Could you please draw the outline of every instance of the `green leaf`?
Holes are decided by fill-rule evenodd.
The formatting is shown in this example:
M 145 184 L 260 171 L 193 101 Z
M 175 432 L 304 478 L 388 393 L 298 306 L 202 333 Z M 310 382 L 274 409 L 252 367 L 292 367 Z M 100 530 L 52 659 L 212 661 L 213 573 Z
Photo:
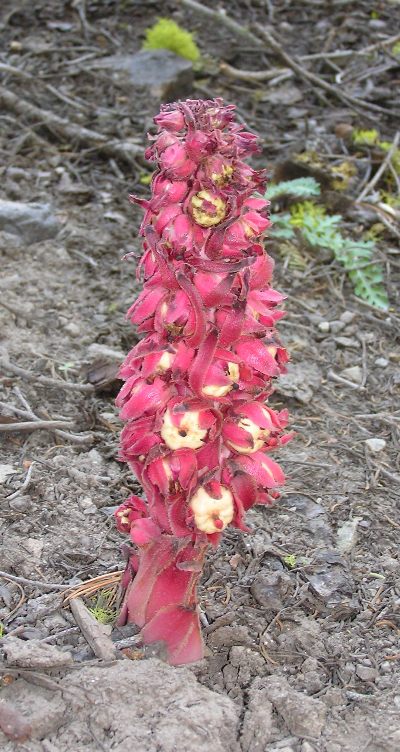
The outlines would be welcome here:
M 285 196 L 290 196 L 296 198 L 307 198 L 320 195 L 320 186 L 316 180 L 312 177 L 304 177 L 269 185 L 266 192 L 265 197 L 269 200 L 273 200 Z

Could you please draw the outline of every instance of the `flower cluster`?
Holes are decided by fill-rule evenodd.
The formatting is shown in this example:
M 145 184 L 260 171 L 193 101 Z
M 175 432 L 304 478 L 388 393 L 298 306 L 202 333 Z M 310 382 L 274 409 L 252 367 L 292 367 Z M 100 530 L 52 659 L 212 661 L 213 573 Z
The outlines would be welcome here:
M 269 226 L 268 202 L 255 194 L 263 189 L 266 175 L 249 167 L 242 159 L 257 150 L 256 137 L 234 122 L 234 108 L 220 101 L 189 101 L 163 106 L 155 121 L 159 130 L 145 156 L 156 163 L 150 200 L 130 198 L 146 210 L 140 231 L 144 239 L 144 254 L 138 270 L 144 277 L 144 288 L 127 315 L 143 336 L 122 365 L 120 375 L 125 382 L 116 401 L 126 424 L 121 436 L 121 458 L 127 462 L 141 483 L 147 499 L 133 496 L 115 512 L 119 530 L 129 534 L 134 545 L 125 580 L 127 587 L 121 621 L 130 620 L 141 626 L 144 642 L 165 641 L 170 663 L 177 664 L 199 659 L 203 653 L 197 609 L 196 588 L 208 543 L 216 544 L 227 524 L 246 530 L 244 514 L 255 503 L 271 504 L 285 478 L 279 466 L 268 453 L 291 438 L 283 433 L 287 422 L 287 411 L 276 412 L 266 404 L 275 380 L 284 370 L 288 357 L 273 328 L 284 313 L 277 308 L 284 297 L 270 287 L 273 265 L 260 240 Z

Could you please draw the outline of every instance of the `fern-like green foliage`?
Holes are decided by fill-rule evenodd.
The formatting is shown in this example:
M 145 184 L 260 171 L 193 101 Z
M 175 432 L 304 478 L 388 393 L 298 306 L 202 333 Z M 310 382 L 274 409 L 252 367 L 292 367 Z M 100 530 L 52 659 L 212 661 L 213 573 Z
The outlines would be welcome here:
M 275 225 L 271 234 L 275 237 L 286 241 L 294 238 L 297 232 L 306 244 L 313 248 L 329 248 L 336 259 L 343 265 L 354 288 L 356 295 L 373 306 L 384 310 L 388 310 L 388 298 L 383 282 L 384 278 L 382 265 L 374 260 L 375 244 L 373 240 L 362 241 L 354 240 L 343 235 L 339 229 L 342 219 L 341 215 L 329 215 L 323 206 L 310 200 L 291 205 L 290 211 L 270 216 Z M 298 180 L 283 183 L 284 188 L 281 193 L 277 192 L 273 198 L 279 195 L 296 195 L 296 188 L 292 194 L 287 188 L 287 183 L 298 183 Z M 271 198 L 270 189 L 265 196 Z
M 193 34 L 180 27 L 177 23 L 170 19 L 164 18 L 160 18 L 153 26 L 148 28 L 145 33 L 146 38 L 142 48 L 146 50 L 163 49 L 167 49 L 179 56 L 195 62 L 199 60 L 200 56 L 199 50 L 193 38 Z
M 297 179 L 279 182 L 279 183 L 269 185 L 267 190 L 266 197 L 271 201 L 284 196 L 289 196 L 298 199 L 307 199 L 311 197 L 320 195 L 320 187 L 318 182 L 312 177 L 303 177 Z

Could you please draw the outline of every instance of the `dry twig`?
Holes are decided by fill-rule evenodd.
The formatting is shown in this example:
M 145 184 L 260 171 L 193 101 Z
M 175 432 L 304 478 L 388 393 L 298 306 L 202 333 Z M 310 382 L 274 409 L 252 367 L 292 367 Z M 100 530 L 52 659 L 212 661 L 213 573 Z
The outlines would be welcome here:
M 83 146 L 87 146 L 97 149 L 114 158 L 128 162 L 131 166 L 135 164 L 136 157 L 141 156 L 144 148 L 129 141 L 110 141 L 108 137 L 93 130 L 83 127 L 71 122 L 67 119 L 59 116 L 52 112 L 38 107 L 23 99 L 4 87 L 0 85 L 0 106 L 15 113 L 22 118 L 26 118 L 29 122 L 44 125 L 64 140 L 75 142 Z
M 116 649 L 109 636 L 110 628 L 100 623 L 94 619 L 80 598 L 72 598 L 69 604 L 73 615 L 85 638 L 95 654 L 97 658 L 104 660 L 112 660 L 116 658 Z
M 35 374 L 25 369 L 10 362 L 5 356 L 0 357 L 0 367 L 9 372 L 21 377 L 26 380 L 32 382 L 45 386 L 50 386 L 73 391 L 77 391 L 89 393 L 93 393 L 94 389 L 92 385 L 75 383 Z

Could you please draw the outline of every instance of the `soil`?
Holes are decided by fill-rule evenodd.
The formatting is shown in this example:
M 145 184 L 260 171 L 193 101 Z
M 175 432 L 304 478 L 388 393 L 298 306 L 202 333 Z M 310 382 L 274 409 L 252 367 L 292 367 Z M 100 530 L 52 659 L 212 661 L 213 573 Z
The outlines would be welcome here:
M 275 241 L 269 247 L 276 260 L 275 287 L 287 295 L 287 315 L 279 327 L 293 362 L 273 397 L 274 405 L 289 408 L 296 439 L 278 454 L 289 479 L 276 506 L 249 512 L 250 535 L 227 529 L 221 546 L 209 555 L 200 592 L 207 652 L 201 664 L 173 670 L 160 661 L 162 654 L 132 650 L 123 660 L 106 665 L 94 657 L 62 598 L 62 587 L 124 568 L 120 539 L 109 510 L 139 488 L 129 472 L 116 460 L 120 426 L 114 405 L 116 365 L 136 340 L 123 315 L 139 290 L 135 278 L 140 212 L 128 203 L 128 192 L 148 194 L 143 179 L 151 169 L 140 155 L 130 164 L 107 151 L 66 138 L 52 126 L 4 108 L 1 114 L 2 200 L 49 203 L 61 229 L 55 238 L 29 243 L 5 231 L 0 233 L 1 266 L 0 347 L 11 362 L 35 375 L 29 380 L 6 369 L 1 373 L 1 427 L 16 420 L 15 406 L 44 420 L 64 420 L 69 427 L 61 434 L 46 430 L 3 433 L 0 468 L 7 464 L 0 495 L 1 568 L 0 613 L 5 645 L 10 634 L 26 642 L 50 644 L 69 654 L 64 667 L 17 669 L 3 663 L 0 698 L 32 724 L 23 742 L 0 732 L 0 742 L 6 750 L 61 752 L 65 750 L 202 750 L 210 747 L 227 752 L 394 752 L 400 748 L 399 483 L 399 282 L 398 237 L 387 228 L 378 248 L 384 263 L 391 308 L 385 313 L 358 300 L 337 261 L 307 254 L 303 270 L 290 266 Z M 132 89 L 125 78 L 95 65 L 99 57 L 136 52 L 142 46 L 143 32 L 160 14 L 159 2 L 96 0 L 81 3 L 16 0 L 1 7 L 2 85 L 23 100 L 105 135 L 110 143 L 129 139 L 142 149 L 159 104 L 153 92 Z M 263 152 L 256 163 L 287 175 L 287 162 L 305 150 L 314 152 L 324 164 L 345 158 L 349 151 L 337 125 L 378 128 L 386 140 L 393 140 L 399 70 L 395 55 L 341 62 L 348 92 L 393 111 L 393 117 L 365 109 L 360 113 L 297 77 L 275 87 L 230 78 L 218 70 L 221 60 L 241 70 L 262 70 L 282 63 L 265 47 L 259 51 L 245 38 L 236 38 L 223 23 L 211 23 L 179 2 L 164 2 L 161 13 L 194 30 L 205 60 L 187 94 L 193 98 L 220 96 L 237 105 L 239 115 L 262 139 Z M 242 25 L 259 23 L 271 29 L 292 56 L 366 47 L 395 33 L 396 3 L 257 2 L 233 0 L 224 7 Z M 359 233 L 377 219 L 355 213 L 354 200 L 362 188 L 357 181 L 342 201 L 345 228 Z M 315 60 L 311 70 L 331 81 L 340 71 L 335 61 Z M 98 384 L 91 392 L 65 386 L 89 380 Z M 383 438 L 384 447 L 376 453 L 365 442 Z M 39 375 L 59 380 L 61 386 L 39 383 Z M 13 582 L 3 572 L 43 584 Z M 360 169 L 366 168 L 371 155 L 363 156 Z M 113 640 L 127 636 L 114 628 Z M 356 372 L 334 378 L 358 365 Z

